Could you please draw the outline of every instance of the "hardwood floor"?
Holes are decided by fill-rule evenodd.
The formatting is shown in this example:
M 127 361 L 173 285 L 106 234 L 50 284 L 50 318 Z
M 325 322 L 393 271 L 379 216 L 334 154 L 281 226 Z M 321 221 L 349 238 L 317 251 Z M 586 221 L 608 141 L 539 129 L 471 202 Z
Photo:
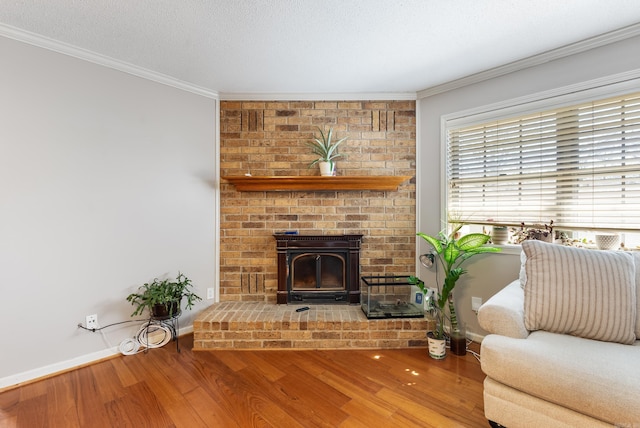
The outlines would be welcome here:
M 172 344 L 132 356 L 121 356 L 0 393 L 0 427 L 266 427 L 489 427 L 483 413 L 482 389 L 483 376 L 478 362 L 470 353 L 463 357 L 449 355 L 444 361 L 436 361 L 428 357 L 425 349 L 396 350 L 248 351 L 191 351 L 193 335 L 180 337 L 180 354 Z

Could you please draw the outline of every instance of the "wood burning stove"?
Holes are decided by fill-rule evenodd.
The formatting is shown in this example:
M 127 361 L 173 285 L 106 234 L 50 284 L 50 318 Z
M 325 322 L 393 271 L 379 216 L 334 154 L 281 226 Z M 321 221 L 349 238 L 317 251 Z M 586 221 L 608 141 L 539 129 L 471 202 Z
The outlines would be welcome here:
M 278 263 L 278 280 L 277 303 L 281 304 L 298 302 L 331 303 L 345 303 L 360 304 L 359 259 L 360 247 L 362 235 L 299 235 L 275 234 Z

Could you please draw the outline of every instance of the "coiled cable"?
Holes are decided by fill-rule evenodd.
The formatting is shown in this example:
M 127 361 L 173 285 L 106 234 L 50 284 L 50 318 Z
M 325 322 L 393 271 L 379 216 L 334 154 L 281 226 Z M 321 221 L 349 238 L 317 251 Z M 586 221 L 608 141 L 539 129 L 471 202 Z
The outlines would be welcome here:
M 141 346 L 145 346 L 147 348 L 156 348 L 161 347 L 168 343 L 173 337 L 171 328 L 163 323 L 148 323 L 143 325 L 136 335 L 136 339 Z
M 134 338 L 127 338 L 122 341 L 119 346 L 119 350 L 121 354 L 126 355 L 133 355 L 140 352 L 140 345 L 138 341 Z
M 133 355 L 147 348 L 158 348 L 167 344 L 174 336 L 172 328 L 164 323 L 159 323 L 145 322 L 133 337 L 125 339 L 119 344 L 119 351 L 124 355 Z

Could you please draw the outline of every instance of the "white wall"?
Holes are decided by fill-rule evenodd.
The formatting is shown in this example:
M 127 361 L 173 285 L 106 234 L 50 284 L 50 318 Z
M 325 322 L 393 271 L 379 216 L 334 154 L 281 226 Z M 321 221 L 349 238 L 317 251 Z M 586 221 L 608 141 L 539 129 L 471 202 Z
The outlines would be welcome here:
M 214 226 L 217 185 L 215 167 L 217 101 L 54 52 L 0 37 L 0 202 L 1 325 L 3 330 L 0 357 L 0 388 L 32 376 L 54 371 L 106 354 L 137 329 L 130 324 L 105 330 L 105 335 L 86 332 L 76 327 L 89 314 L 97 314 L 101 325 L 130 319 L 133 308 L 124 298 L 144 282 L 164 275 L 175 276 L 179 269 L 194 281 L 198 295 L 206 297 L 206 288 L 215 286 Z M 181 326 L 190 325 L 195 313 L 210 302 L 205 301 L 181 318 Z
M 418 100 L 419 117 L 417 198 L 418 230 L 430 234 L 435 234 L 442 228 L 441 217 L 441 155 L 442 151 L 441 132 L 441 120 L 442 116 L 482 106 L 531 95 L 626 72 L 640 70 L 640 56 L 638 52 L 640 37 L 628 39 L 496 78 L 439 94 L 422 98 Z M 461 319 L 473 333 L 482 335 L 487 334 L 479 328 L 475 315 L 471 310 L 471 296 L 482 297 L 485 301 L 510 281 L 517 278 L 519 267 L 519 252 L 513 251 L 509 254 L 484 255 L 469 261 L 469 273 L 460 279 L 455 292 L 457 308 Z M 433 287 L 435 279 L 433 272 L 420 267 L 419 276 Z M 420 253 L 427 252 L 428 246 L 420 241 Z

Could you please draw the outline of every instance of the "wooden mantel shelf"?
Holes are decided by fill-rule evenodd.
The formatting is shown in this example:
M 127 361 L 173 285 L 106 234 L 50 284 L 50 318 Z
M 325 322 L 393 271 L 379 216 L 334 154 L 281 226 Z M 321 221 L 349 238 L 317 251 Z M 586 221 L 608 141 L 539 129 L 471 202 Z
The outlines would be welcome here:
M 352 190 L 395 191 L 401 183 L 412 178 L 411 176 L 225 176 L 221 177 L 235 186 L 238 191 L 329 191 Z

